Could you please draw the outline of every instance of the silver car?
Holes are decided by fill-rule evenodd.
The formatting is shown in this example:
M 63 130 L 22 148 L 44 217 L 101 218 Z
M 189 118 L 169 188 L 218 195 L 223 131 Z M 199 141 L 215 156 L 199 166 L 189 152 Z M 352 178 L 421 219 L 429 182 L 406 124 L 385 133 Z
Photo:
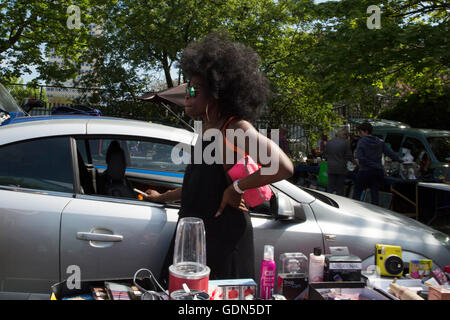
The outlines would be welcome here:
M 182 129 L 132 120 L 85 116 L 19 117 L 0 127 L 0 292 L 0 298 L 28 299 L 49 296 L 50 286 L 71 276 L 75 266 L 80 272 L 81 280 L 131 278 L 138 269 L 145 267 L 151 269 L 158 276 L 175 230 L 179 203 L 165 205 L 138 200 L 138 193 L 132 196 L 112 195 L 104 190 L 107 151 L 111 141 L 117 141 L 125 152 L 127 165 L 125 177 L 127 187 L 142 189 L 152 187 L 162 191 L 181 186 L 185 165 L 172 163 L 171 156 L 172 148 L 179 143 L 192 145 L 196 137 L 194 133 Z M 307 255 L 319 246 L 326 254 L 332 246 L 347 246 L 351 253 L 363 259 L 363 269 L 374 265 L 375 244 L 400 245 L 403 250 L 402 258 L 406 262 L 412 259 L 432 259 L 435 266 L 450 265 L 450 241 L 448 236 L 409 218 L 376 206 L 321 192 L 301 189 L 285 180 L 271 185 L 276 197 L 256 208 L 251 208 L 255 247 L 255 272 L 258 277 L 264 244 L 274 244 L 276 258 L 283 252 L 301 252 Z

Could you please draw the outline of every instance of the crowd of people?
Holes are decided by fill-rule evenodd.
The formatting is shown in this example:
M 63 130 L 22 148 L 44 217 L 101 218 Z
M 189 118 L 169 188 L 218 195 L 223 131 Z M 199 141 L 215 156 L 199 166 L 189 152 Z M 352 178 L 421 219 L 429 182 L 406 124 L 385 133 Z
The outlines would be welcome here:
M 393 161 L 402 162 L 398 155 L 392 151 L 388 145 L 381 139 L 372 135 L 373 127 L 369 122 L 364 122 L 357 127 L 356 134 L 350 134 L 346 128 L 342 128 L 338 129 L 334 137 L 329 140 L 326 134 L 322 134 L 319 144 L 319 150 L 318 155 L 327 162 L 327 174 L 328 178 L 327 187 L 328 192 L 343 196 L 345 195 L 345 187 L 348 176 L 349 170 L 356 172 L 356 176 L 354 182 L 353 199 L 360 200 L 364 190 L 370 190 L 372 204 L 379 205 L 379 191 L 383 184 L 384 176 L 384 171 L 382 161 L 383 154 L 388 157 Z

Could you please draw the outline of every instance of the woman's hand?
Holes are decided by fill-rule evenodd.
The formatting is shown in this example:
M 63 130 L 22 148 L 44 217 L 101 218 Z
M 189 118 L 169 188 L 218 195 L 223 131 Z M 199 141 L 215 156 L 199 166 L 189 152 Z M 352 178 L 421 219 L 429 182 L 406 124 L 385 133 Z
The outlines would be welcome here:
M 180 187 L 172 190 L 168 190 L 162 194 L 155 190 L 151 189 L 147 189 L 146 191 L 147 195 L 143 197 L 145 198 L 143 199 L 153 202 L 164 203 L 168 203 L 181 200 L 182 188 Z
M 238 209 L 245 212 L 248 212 L 248 210 L 243 199 L 241 194 L 237 193 L 234 189 L 233 185 L 230 185 L 224 192 L 220 206 L 215 216 L 216 217 L 221 216 L 222 212 L 227 205 L 231 205 L 230 206 Z
M 145 192 L 147 195 L 144 196 L 144 199 L 153 202 L 160 202 L 160 199 L 161 195 L 158 191 L 151 189 L 147 189 Z

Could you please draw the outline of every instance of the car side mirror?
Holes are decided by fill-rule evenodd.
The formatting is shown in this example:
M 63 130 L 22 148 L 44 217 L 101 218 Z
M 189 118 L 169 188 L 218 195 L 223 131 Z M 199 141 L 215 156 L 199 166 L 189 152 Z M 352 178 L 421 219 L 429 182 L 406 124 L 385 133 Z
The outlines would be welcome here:
M 280 220 L 287 220 L 306 221 L 306 216 L 304 210 L 301 204 L 295 201 L 283 193 L 278 191 L 275 195 L 276 199 L 275 204 L 275 210 L 276 218 Z

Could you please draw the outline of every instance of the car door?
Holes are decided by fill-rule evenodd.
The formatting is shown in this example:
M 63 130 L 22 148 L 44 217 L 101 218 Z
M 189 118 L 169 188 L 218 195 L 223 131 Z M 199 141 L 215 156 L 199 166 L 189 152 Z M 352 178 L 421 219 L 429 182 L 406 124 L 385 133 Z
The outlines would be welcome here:
M 59 230 L 61 213 L 66 205 L 70 202 L 73 196 L 73 174 L 70 142 L 68 137 L 57 137 L 32 140 L 8 144 L 0 147 L 0 291 L 7 292 L 49 293 L 50 286 L 59 280 Z M 19 299 L 24 297 L 14 296 Z
M 102 194 L 83 194 L 79 192 L 76 197 L 63 211 L 61 225 L 61 266 L 62 278 L 66 279 L 72 275 L 73 270 L 79 270 L 81 280 L 131 278 L 139 268 L 148 268 L 158 277 L 169 248 L 178 218 L 178 211 L 176 207 L 138 200 L 138 194 L 133 198 L 123 198 Z M 164 142 L 142 141 L 136 138 L 120 137 L 97 137 L 88 138 L 82 143 L 77 139 L 82 161 L 86 161 L 97 170 L 97 182 L 105 180 L 101 178 L 107 168 L 105 158 L 109 144 L 116 139 L 124 150 L 127 160 L 126 176 L 129 183 L 144 190 L 146 185 L 157 185 L 162 188 L 176 186 L 176 182 L 181 183 L 182 178 L 177 181 L 167 182 L 167 178 L 177 179 L 173 175 L 182 175 L 182 167 L 173 167 L 169 152 L 155 154 L 154 150 L 170 150 Z M 87 146 L 87 150 L 82 150 L 81 146 Z M 103 190 L 100 185 L 96 191 Z
M 178 216 L 176 209 L 165 209 L 163 205 L 154 204 L 137 200 L 106 199 L 106 197 L 80 196 L 75 199 L 64 209 L 61 224 L 61 265 L 62 279 L 66 279 L 71 276 L 75 267 L 79 270 L 80 280 L 131 278 L 139 268 L 149 268 L 154 274 L 158 275 L 170 244 Z

